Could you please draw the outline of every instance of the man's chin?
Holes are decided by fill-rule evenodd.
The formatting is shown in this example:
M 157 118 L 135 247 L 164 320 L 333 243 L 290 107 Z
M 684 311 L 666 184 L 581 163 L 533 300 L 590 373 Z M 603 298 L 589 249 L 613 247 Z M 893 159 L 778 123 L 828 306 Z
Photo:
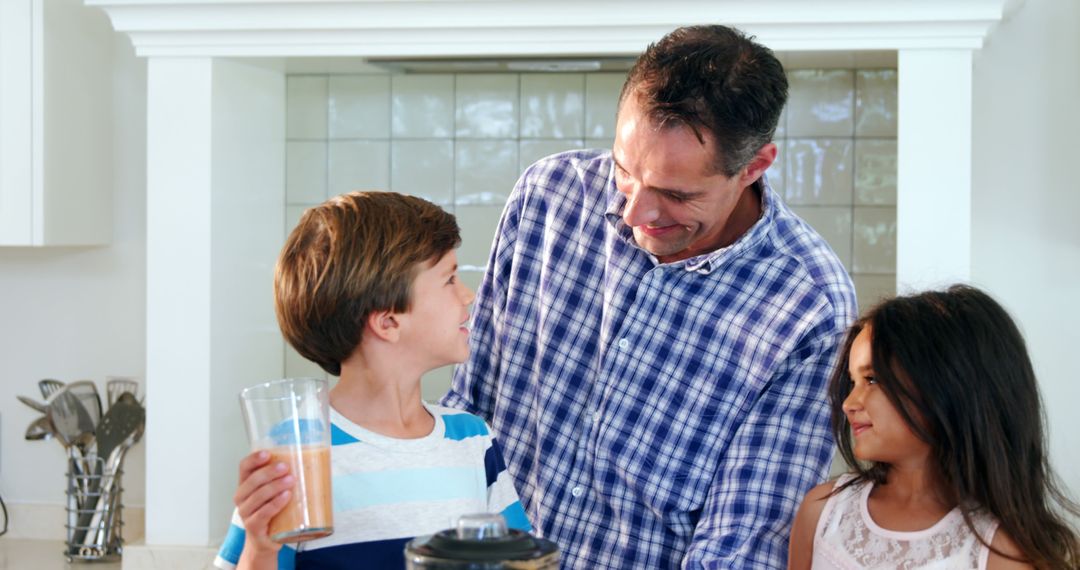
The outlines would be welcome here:
M 635 233 L 635 240 L 639 247 L 658 258 L 663 258 L 672 256 L 686 249 L 680 244 L 673 244 L 666 242 L 657 240 L 648 236 L 642 236 Z

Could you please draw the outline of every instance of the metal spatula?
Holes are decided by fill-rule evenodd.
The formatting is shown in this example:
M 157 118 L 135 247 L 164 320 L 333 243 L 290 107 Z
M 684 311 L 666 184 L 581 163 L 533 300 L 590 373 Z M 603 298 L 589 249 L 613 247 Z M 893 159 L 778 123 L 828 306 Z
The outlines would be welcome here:
M 27 441 L 50 439 L 53 435 L 53 430 L 51 426 L 48 422 L 48 418 L 44 416 L 38 418 L 29 425 L 25 433 L 24 437 Z
M 39 402 L 28 397 L 27 396 L 17 395 L 17 399 L 29 407 L 33 409 L 42 413 L 46 413 L 48 409 L 48 405 L 44 403 Z
M 138 382 L 132 378 L 122 377 L 106 377 L 106 384 L 107 402 L 110 409 L 122 393 L 128 392 L 136 396 L 137 400 L 139 386 Z
M 38 381 L 38 386 L 43 398 L 48 399 L 56 392 L 63 388 L 65 384 L 64 382 L 54 379 L 43 379 Z
M 118 398 L 103 418 L 97 432 L 97 453 L 103 460 L 97 504 L 89 508 L 94 511 L 87 525 L 89 532 L 86 538 L 92 539 L 83 543 L 89 546 L 106 547 L 101 542 L 108 538 L 107 525 L 111 524 L 112 510 L 118 507 L 112 499 L 117 473 L 124 453 L 141 432 L 145 424 L 145 410 L 139 403 L 133 393 L 124 391 Z M 92 501 L 95 494 L 90 492 Z

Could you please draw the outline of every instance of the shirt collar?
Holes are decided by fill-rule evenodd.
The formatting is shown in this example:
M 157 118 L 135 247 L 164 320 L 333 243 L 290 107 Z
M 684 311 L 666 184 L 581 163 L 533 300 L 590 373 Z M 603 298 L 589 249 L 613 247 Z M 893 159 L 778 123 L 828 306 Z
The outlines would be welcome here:
M 690 258 L 665 265 L 703 274 L 709 274 L 727 258 L 738 255 L 753 247 L 764 239 L 772 226 L 777 213 L 779 198 L 768 182 L 767 175 L 763 174 L 760 182 L 762 206 L 762 214 L 751 228 L 733 243 L 728 246 Z M 626 197 L 617 190 L 614 180 L 614 164 L 612 161 L 606 186 L 607 198 L 606 220 L 620 238 L 630 245 L 646 254 L 656 265 L 660 265 L 659 261 L 651 254 L 638 246 L 633 236 L 632 229 L 623 222 L 622 213 L 626 203 Z

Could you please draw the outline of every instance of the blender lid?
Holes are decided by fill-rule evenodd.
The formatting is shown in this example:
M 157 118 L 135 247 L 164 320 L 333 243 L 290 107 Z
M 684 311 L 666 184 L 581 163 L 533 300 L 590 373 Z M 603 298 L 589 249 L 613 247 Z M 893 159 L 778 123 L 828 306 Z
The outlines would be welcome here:
M 425 539 L 417 539 L 411 544 L 409 549 L 412 553 L 432 558 L 462 561 L 489 561 L 528 560 L 545 557 L 557 551 L 557 546 L 552 542 L 515 529 L 507 529 L 503 516 L 496 514 L 464 515 L 459 519 L 457 528 L 442 531 Z

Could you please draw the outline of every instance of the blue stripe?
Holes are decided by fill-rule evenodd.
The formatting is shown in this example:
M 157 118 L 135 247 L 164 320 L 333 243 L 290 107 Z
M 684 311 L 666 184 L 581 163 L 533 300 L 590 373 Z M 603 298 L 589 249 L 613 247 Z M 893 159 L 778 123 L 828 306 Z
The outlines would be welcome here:
M 241 555 L 245 539 L 245 530 L 234 524 L 230 524 L 225 538 L 219 550 L 218 555 L 224 560 L 236 566 Z
M 493 438 L 490 447 L 486 450 L 484 462 L 485 462 L 486 483 L 489 487 L 495 483 L 500 473 L 506 470 L 506 466 L 498 445 Z
M 462 499 L 477 499 L 486 503 L 486 488 L 476 467 L 434 467 L 403 470 L 395 470 L 346 474 L 333 477 L 332 483 L 334 512 L 341 512 L 379 505 Z
M 246 534 L 244 529 L 234 524 L 230 525 L 223 543 L 219 550 L 218 555 L 224 560 L 235 566 L 238 562 L 243 550 Z M 295 549 L 287 545 L 280 549 L 278 557 L 278 570 L 294 570 L 295 566 L 295 557 L 296 553 Z
M 470 437 L 488 435 L 488 430 L 483 420 L 480 418 L 471 414 L 461 413 L 462 414 L 446 415 L 443 416 L 446 428 L 445 437 L 452 440 L 463 440 Z
M 508 527 L 528 532 L 533 529 L 528 519 L 525 511 L 522 505 L 519 501 L 515 501 L 501 512 L 502 515 L 506 520 Z
M 359 440 L 341 429 L 336 425 L 331 425 L 331 445 L 334 446 L 354 443 L 358 443 Z
M 297 561 L 297 553 L 295 549 L 285 544 L 279 551 L 278 558 L 278 570 L 295 570 Z
M 301 570 L 311 569 L 326 570 L 362 570 L 367 569 L 390 570 L 401 570 L 405 569 L 404 549 L 406 544 L 411 538 L 395 539 L 349 544 L 303 551 L 297 554 L 297 568 Z

